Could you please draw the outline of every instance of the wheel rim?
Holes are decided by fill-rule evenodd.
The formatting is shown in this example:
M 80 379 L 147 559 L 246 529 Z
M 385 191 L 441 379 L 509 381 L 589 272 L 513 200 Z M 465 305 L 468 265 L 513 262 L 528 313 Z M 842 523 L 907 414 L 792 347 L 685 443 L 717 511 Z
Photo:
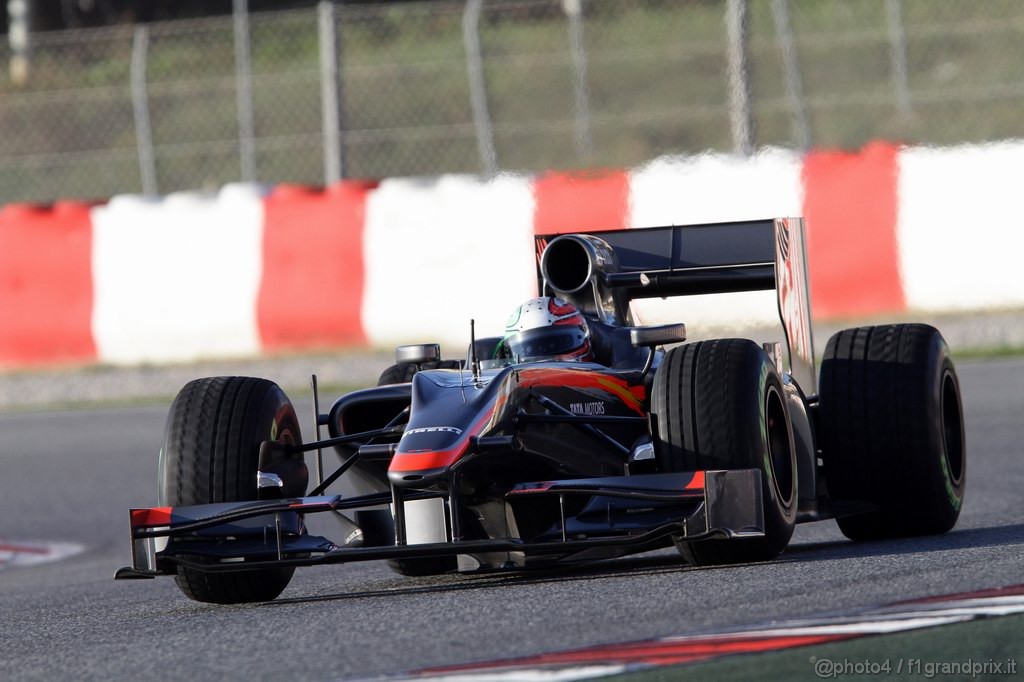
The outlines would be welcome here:
M 947 371 L 943 374 L 941 401 L 943 451 L 947 470 L 954 485 L 959 485 L 963 476 L 964 453 L 963 426 L 961 408 L 956 383 L 951 372 Z
M 788 508 L 793 500 L 793 492 L 792 445 L 784 406 L 781 395 L 775 387 L 770 386 L 766 397 L 765 414 L 768 451 L 772 477 L 776 495 L 781 505 Z
M 296 440 L 290 428 L 286 427 L 278 434 L 278 436 L 275 442 L 289 446 L 293 446 L 296 445 Z

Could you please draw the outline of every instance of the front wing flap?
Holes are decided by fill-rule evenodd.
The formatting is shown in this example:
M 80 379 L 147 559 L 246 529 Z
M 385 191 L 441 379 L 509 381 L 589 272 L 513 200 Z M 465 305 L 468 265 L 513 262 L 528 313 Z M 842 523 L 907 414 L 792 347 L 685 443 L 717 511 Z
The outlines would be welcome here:
M 760 471 L 751 469 L 549 481 L 520 484 L 506 495 L 506 500 L 527 501 L 530 497 L 582 495 L 603 500 L 646 501 L 669 509 L 648 525 L 624 531 L 587 525 L 586 520 L 562 518 L 562 538 L 525 542 L 517 538 L 506 538 L 391 545 L 379 547 L 342 547 L 326 538 L 305 534 L 303 514 L 373 507 L 392 502 L 388 493 L 346 499 L 336 495 L 274 500 L 136 509 L 131 509 L 132 566 L 118 569 L 116 579 L 147 578 L 176 573 L 176 565 L 211 573 L 384 559 L 420 558 L 494 552 L 518 552 L 550 556 L 571 556 L 591 550 L 615 547 L 640 550 L 667 537 L 690 540 L 759 537 L 765 534 Z M 437 493 L 410 493 L 404 501 L 437 497 Z

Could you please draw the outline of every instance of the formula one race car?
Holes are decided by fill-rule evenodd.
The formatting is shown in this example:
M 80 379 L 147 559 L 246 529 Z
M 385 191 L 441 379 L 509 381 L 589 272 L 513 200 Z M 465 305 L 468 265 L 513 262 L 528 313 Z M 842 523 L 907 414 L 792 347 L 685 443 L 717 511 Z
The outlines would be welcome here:
M 798 522 L 836 518 L 843 533 L 855 540 L 941 533 L 955 526 L 965 486 L 965 445 L 959 382 L 946 344 L 937 329 L 916 323 L 846 329 L 829 340 L 818 378 L 812 345 L 803 224 L 798 218 L 537 237 L 539 298 L 518 310 L 504 336 L 472 340 L 465 360 L 442 361 L 436 344 L 398 347 L 397 364 L 384 372 L 379 386 L 343 395 L 322 415 L 314 386 L 317 440 L 304 444 L 294 408 L 272 381 L 240 377 L 205 378 L 187 384 L 172 403 L 160 456 L 159 507 L 131 510 L 132 566 L 118 570 L 117 579 L 174 575 L 184 594 L 201 602 L 236 603 L 275 599 L 287 585 L 295 567 L 378 559 L 405 575 L 528 569 L 614 557 L 671 546 L 696 565 L 767 560 L 783 552 Z M 776 289 L 784 341 L 760 345 L 746 339 L 718 339 L 686 344 L 685 325 L 637 326 L 629 304 L 636 298 Z M 315 513 L 336 517 L 343 532 L 334 540 L 308 533 L 305 516 Z M 317 482 L 310 491 L 305 454 L 316 451 Z M 322 449 L 335 451 L 340 464 L 325 476 Z M 523 319 L 545 315 L 550 324 L 530 327 Z

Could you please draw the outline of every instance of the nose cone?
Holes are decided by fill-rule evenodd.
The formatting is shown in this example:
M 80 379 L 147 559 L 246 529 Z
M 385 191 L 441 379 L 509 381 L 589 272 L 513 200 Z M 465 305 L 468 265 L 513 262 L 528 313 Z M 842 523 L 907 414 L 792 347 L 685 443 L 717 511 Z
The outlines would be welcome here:
M 421 485 L 432 482 L 445 474 L 450 466 L 457 460 L 468 446 L 468 439 L 463 439 L 464 430 L 456 427 L 444 426 L 432 426 L 407 429 L 401 440 L 389 467 L 388 477 L 394 485 Z
M 495 413 L 496 395 L 495 388 L 501 383 L 496 376 L 476 383 L 469 374 L 447 370 L 432 370 L 417 373 L 413 378 L 410 420 L 389 467 L 388 478 L 395 486 L 420 487 L 438 482 L 446 476 L 451 466 L 469 451 L 473 436 L 481 434 Z

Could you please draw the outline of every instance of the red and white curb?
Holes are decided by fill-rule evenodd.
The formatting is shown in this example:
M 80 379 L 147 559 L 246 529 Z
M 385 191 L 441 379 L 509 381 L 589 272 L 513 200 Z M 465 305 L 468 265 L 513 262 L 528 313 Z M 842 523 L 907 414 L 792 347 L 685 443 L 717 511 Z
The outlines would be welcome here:
M 554 682 L 589 679 L 661 667 L 708 661 L 738 654 L 761 653 L 960 623 L 987 617 L 996 617 L 1024 613 L 1024 584 L 978 592 L 929 598 L 839 614 L 769 623 L 758 626 L 699 634 L 669 637 L 629 643 L 605 645 L 505 660 L 419 670 L 395 679 L 455 682 L 495 682 L 511 680 Z
M 69 542 L 31 541 L 9 541 L 0 539 L 0 571 L 15 568 L 34 566 L 59 561 L 81 553 L 86 549 L 83 545 Z

